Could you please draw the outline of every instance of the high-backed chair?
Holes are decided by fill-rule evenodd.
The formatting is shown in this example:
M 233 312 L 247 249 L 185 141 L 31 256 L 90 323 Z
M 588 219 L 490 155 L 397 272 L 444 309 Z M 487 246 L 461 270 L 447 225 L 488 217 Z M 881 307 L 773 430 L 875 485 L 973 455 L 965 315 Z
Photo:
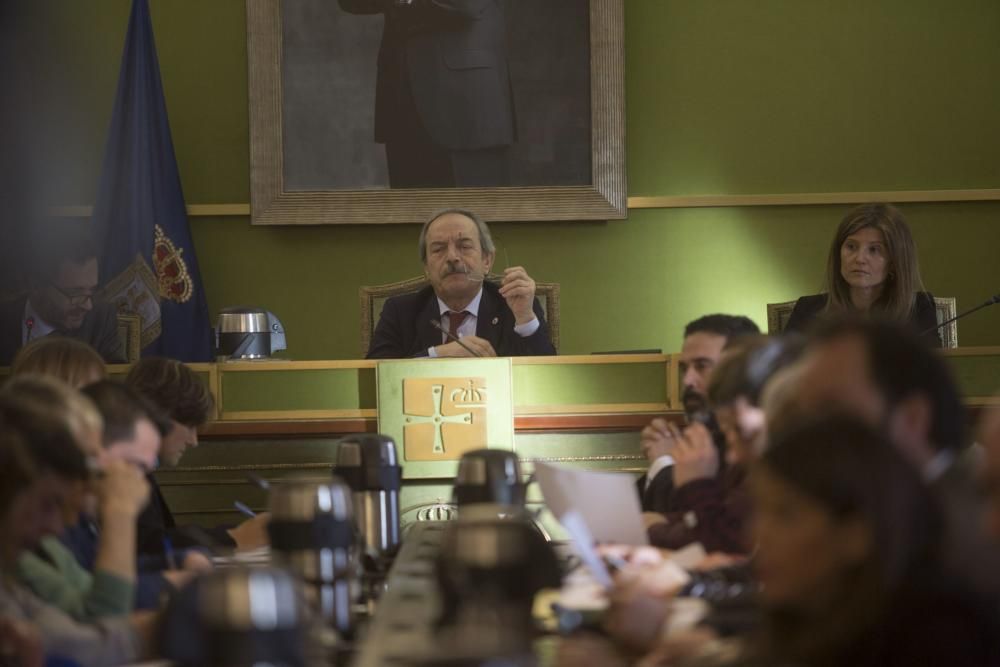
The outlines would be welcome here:
M 940 324 L 954 317 L 957 313 L 957 305 L 955 297 L 934 297 L 937 322 Z M 939 329 L 943 348 L 958 348 L 957 322 L 953 322 Z
M 374 329 L 386 300 L 390 297 L 417 292 L 429 284 L 425 276 L 420 276 L 388 284 L 359 287 L 359 292 L 361 319 L 360 338 L 360 350 L 362 358 L 367 355 Z M 536 296 L 543 310 L 552 342 L 558 352 L 559 346 L 559 303 L 560 287 L 559 283 L 550 283 L 536 282 Z
M 788 320 L 797 301 L 782 302 L 767 304 L 768 334 L 779 334 L 786 328 Z M 956 299 L 952 297 L 934 297 L 936 309 L 936 320 L 940 324 L 956 316 Z M 952 322 L 939 330 L 943 348 L 958 348 L 957 322 Z
M 797 300 L 767 304 L 768 334 L 773 335 L 779 334 L 784 331 L 786 327 Z

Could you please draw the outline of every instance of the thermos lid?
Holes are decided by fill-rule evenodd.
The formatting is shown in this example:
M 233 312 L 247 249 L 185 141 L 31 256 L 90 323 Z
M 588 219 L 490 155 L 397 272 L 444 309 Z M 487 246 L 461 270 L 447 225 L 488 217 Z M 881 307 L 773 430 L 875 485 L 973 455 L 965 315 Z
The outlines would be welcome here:
M 336 466 L 341 467 L 363 467 L 394 466 L 398 465 L 396 445 L 392 438 L 379 434 L 362 434 L 342 439 L 338 446 L 336 457 Z
M 292 482 L 273 485 L 270 494 L 270 503 L 271 521 L 308 521 L 320 516 L 324 516 L 343 521 L 350 520 L 353 516 L 351 489 L 341 480 L 336 477 L 327 482 Z
M 365 434 L 342 439 L 337 447 L 335 473 L 343 479 L 354 492 L 375 491 L 399 491 L 403 472 L 398 462 L 395 442 L 389 436 Z
M 455 485 L 476 485 L 483 486 L 491 483 L 495 480 L 508 484 L 519 484 L 521 480 L 521 471 L 519 459 L 516 453 L 507 450 L 489 449 L 480 449 L 467 452 L 460 458 Z
M 271 329 L 268 320 L 267 311 L 261 308 L 246 306 L 237 306 L 222 309 L 217 320 L 217 330 L 219 334 L 234 333 L 270 333 Z
M 525 500 L 525 486 L 522 481 L 520 461 L 515 453 L 507 450 L 480 449 L 467 452 L 460 459 L 454 487 L 454 498 L 459 507 L 477 503 L 497 503 L 507 505 L 523 505 Z

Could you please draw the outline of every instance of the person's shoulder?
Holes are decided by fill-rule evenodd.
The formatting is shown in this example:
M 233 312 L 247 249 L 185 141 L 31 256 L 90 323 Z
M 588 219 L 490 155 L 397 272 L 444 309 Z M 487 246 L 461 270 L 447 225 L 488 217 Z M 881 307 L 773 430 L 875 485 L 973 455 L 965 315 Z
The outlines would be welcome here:
M 914 303 L 915 308 L 919 310 L 926 309 L 936 309 L 936 303 L 935 298 L 931 292 L 925 291 L 915 292 Z
M 797 299 L 795 307 L 797 309 L 810 310 L 818 310 L 826 306 L 828 299 L 827 293 L 822 293 L 818 294 L 801 296 Z
M 797 299 L 791 313 L 785 326 L 785 330 L 791 332 L 800 332 L 805 330 L 819 313 L 825 308 L 828 297 L 826 293 L 820 294 L 803 296 Z

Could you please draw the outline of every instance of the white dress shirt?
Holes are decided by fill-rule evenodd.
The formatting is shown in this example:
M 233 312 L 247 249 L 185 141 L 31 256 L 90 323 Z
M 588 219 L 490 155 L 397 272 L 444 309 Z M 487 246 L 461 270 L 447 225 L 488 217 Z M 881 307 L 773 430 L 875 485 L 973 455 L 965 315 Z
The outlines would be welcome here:
M 464 310 L 467 314 L 464 320 L 457 328 L 457 334 L 459 338 L 475 334 L 477 329 L 478 313 L 483 292 L 482 286 L 477 294 Z M 514 330 L 520 337 L 527 337 L 532 335 L 540 328 L 540 322 L 536 316 L 531 321 L 520 325 L 515 325 Z M 446 331 L 450 330 L 450 315 L 451 309 L 438 297 L 438 302 L 441 325 Z M 436 348 L 433 346 L 428 349 L 428 357 L 437 358 Z M 442 344 L 449 342 L 446 335 L 442 332 Z
M 666 468 L 674 465 L 674 461 L 672 457 L 668 455 L 661 455 L 651 464 L 647 472 L 645 482 L 645 489 L 648 489 L 651 483 L 660 472 Z
M 32 307 L 29 299 L 27 299 L 25 304 L 24 315 L 22 319 L 22 347 L 31 341 L 44 337 L 55 331 L 55 327 L 44 321 Z M 29 329 L 28 320 L 32 320 L 32 325 Z

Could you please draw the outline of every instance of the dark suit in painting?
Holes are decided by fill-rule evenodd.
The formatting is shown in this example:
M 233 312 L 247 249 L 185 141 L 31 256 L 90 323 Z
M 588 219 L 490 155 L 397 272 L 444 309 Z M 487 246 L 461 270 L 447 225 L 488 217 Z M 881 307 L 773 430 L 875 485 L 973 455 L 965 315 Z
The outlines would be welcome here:
M 516 139 L 516 123 L 507 56 L 505 16 L 501 0 L 414 0 L 409 4 L 388 0 L 339 0 L 340 8 L 353 14 L 383 14 L 385 23 L 378 58 L 375 118 L 375 140 L 386 145 L 391 187 L 448 187 L 501 186 L 509 183 L 507 149 Z

